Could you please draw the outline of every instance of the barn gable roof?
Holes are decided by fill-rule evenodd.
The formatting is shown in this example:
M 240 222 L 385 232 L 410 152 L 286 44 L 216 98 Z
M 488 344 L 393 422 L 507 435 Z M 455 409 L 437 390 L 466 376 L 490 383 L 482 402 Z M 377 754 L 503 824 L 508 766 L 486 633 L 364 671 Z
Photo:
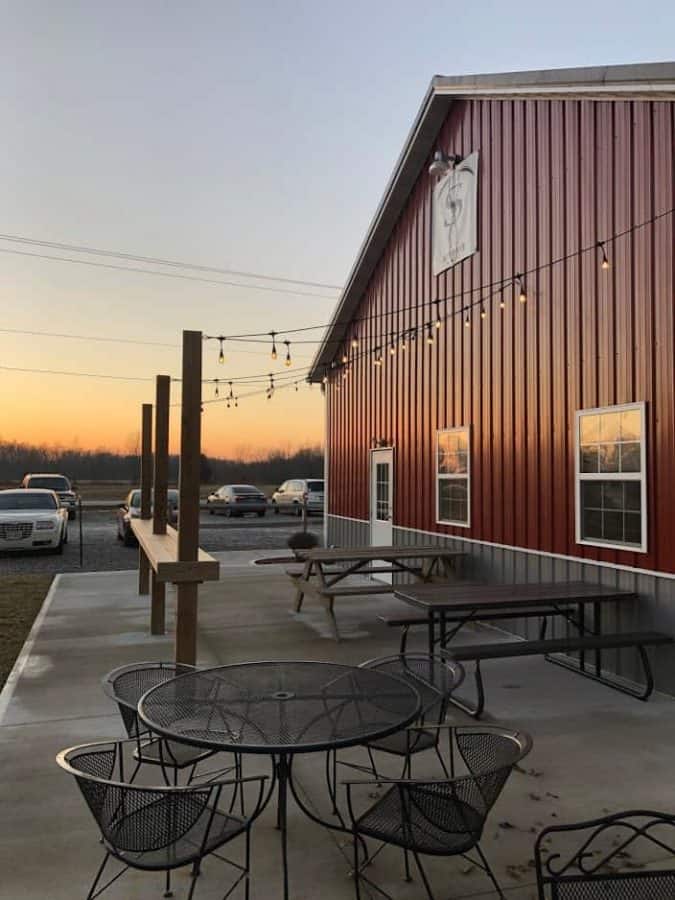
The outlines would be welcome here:
M 374 271 L 423 166 L 434 146 L 439 131 L 454 100 L 471 98 L 512 99 L 654 99 L 675 100 L 675 62 L 654 63 L 456 76 L 436 76 L 432 79 L 349 275 L 323 340 L 312 363 L 309 376 L 310 381 L 321 381 L 325 367 L 334 359 L 340 342 L 346 337 L 349 321 L 356 311 Z

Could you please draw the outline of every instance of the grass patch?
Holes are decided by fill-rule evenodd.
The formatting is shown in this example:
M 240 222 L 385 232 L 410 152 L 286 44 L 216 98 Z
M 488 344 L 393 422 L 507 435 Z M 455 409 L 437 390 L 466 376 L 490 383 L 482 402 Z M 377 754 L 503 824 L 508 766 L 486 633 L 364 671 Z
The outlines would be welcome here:
M 0 688 L 3 686 L 22 647 L 49 588 L 54 575 L 47 574 L 43 575 L 25 575 L 0 577 Z

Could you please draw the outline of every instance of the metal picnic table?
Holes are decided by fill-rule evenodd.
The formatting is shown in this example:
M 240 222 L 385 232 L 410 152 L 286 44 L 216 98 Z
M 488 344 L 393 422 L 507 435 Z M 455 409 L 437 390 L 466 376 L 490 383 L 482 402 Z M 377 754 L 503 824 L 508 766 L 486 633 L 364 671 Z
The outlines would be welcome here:
M 577 582 L 510 584 L 463 583 L 401 586 L 394 591 L 397 598 L 424 611 L 426 618 L 392 619 L 387 623 L 405 628 L 401 647 L 404 652 L 407 629 L 414 624 L 427 624 L 430 653 L 437 643 L 458 660 L 475 660 L 479 699 L 477 707 L 472 708 L 455 698 L 451 701 L 473 715 L 479 715 L 483 707 L 483 695 L 480 660 L 539 654 L 548 660 L 640 699 L 646 699 L 653 689 L 653 679 L 645 647 L 672 643 L 672 636 L 654 632 L 604 634 L 602 630 L 602 604 L 639 599 L 635 592 L 602 585 Z M 478 620 L 490 621 L 517 618 L 540 618 L 539 640 L 509 642 L 505 641 L 459 646 L 449 643 L 466 624 Z M 602 670 L 602 651 L 633 646 L 639 651 L 647 684 L 645 690 L 636 690 Z M 545 639 L 546 623 L 551 616 L 562 616 L 577 631 L 562 637 Z M 591 621 L 587 624 L 585 610 L 588 605 L 592 606 Z M 573 651 L 580 653 L 577 661 L 563 655 Z M 593 662 L 588 666 L 586 652 L 593 652 Z

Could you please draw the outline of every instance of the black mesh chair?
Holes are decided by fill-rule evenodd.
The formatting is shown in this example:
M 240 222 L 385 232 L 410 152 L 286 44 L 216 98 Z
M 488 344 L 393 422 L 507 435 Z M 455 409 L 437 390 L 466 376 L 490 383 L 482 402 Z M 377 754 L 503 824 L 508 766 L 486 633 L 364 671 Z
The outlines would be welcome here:
M 431 656 L 421 653 L 408 653 L 373 659 L 362 663 L 359 667 L 375 669 L 399 677 L 411 685 L 420 694 L 421 708 L 416 725 L 420 727 L 414 731 L 404 730 L 364 745 L 369 757 L 369 766 L 338 760 L 334 752 L 328 764 L 332 766 L 332 785 L 331 780 L 331 769 L 327 767 L 328 782 L 334 800 L 337 763 L 379 776 L 373 751 L 380 751 L 403 759 L 403 777 L 410 777 L 413 755 L 425 750 L 434 749 L 440 762 L 444 765 L 442 757 L 438 752 L 439 731 L 435 726 L 443 723 L 451 694 L 463 682 L 464 670 L 460 664 L 440 656 Z
M 166 872 L 164 897 L 171 897 L 171 870 L 192 864 L 191 881 L 188 900 L 193 897 L 201 860 L 211 853 L 236 869 L 236 877 L 226 896 L 243 880 L 245 884 L 245 898 L 249 897 L 250 827 L 263 805 L 265 776 L 242 779 L 213 781 L 205 784 L 182 786 L 142 786 L 128 783 L 125 772 L 134 740 L 83 745 L 62 751 L 57 757 L 58 765 L 73 776 L 100 830 L 105 855 L 87 896 L 87 900 L 97 897 L 130 868 Z M 239 835 L 245 836 L 245 863 L 239 864 L 214 852 Z M 252 810 L 248 815 L 233 815 L 234 796 L 245 794 L 245 787 L 253 793 Z M 124 867 L 99 888 L 105 868 L 112 857 Z
M 179 771 L 190 767 L 188 782 L 192 780 L 198 763 L 213 755 L 213 751 L 205 750 L 152 736 L 139 719 L 137 709 L 139 700 L 151 688 L 183 674 L 194 671 L 194 666 L 172 662 L 139 662 L 117 668 L 106 675 L 102 682 L 104 691 L 118 706 L 128 738 L 136 739 L 135 758 L 138 766 L 129 779 L 133 780 L 141 764 L 159 765 L 165 775 L 168 770 L 173 774 L 172 783 L 177 784 Z
M 447 736 L 438 746 L 447 752 L 442 779 L 378 779 L 385 791 L 365 812 L 356 812 L 356 791 L 359 784 L 370 797 L 378 781 L 346 781 L 347 801 L 354 842 L 356 900 L 361 898 L 360 881 L 365 882 L 385 897 L 391 897 L 362 873 L 365 865 L 371 863 L 385 845 L 391 844 L 403 848 L 406 880 L 410 880 L 409 853 L 413 856 L 429 900 L 434 900 L 430 883 L 420 860 L 421 854 L 442 857 L 461 856 L 487 873 L 500 897 L 504 896 L 480 846 L 480 841 L 487 817 L 514 767 L 531 750 L 531 739 L 525 733 L 509 731 L 499 727 L 457 727 L 448 725 L 437 728 Z M 380 841 L 381 848 L 359 865 L 359 846 L 363 849 L 366 837 Z M 470 858 L 467 853 L 475 850 L 476 857 Z M 412 732 L 427 730 L 413 727 Z
M 540 833 L 535 843 L 535 862 L 540 900 L 664 900 L 675 897 L 675 815 L 650 811 L 628 811 L 574 824 L 548 827 Z

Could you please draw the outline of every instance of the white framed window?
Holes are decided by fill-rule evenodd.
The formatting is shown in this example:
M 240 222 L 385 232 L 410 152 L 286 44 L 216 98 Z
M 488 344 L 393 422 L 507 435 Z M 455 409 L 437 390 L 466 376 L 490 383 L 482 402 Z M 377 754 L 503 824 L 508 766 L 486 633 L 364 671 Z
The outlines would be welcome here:
M 464 426 L 437 431 L 436 447 L 436 523 L 449 524 L 464 527 L 470 527 L 470 427 Z
M 601 408 L 576 411 L 575 455 L 576 509 L 576 542 L 580 544 L 642 552 L 647 551 L 645 404 L 642 402 Z

